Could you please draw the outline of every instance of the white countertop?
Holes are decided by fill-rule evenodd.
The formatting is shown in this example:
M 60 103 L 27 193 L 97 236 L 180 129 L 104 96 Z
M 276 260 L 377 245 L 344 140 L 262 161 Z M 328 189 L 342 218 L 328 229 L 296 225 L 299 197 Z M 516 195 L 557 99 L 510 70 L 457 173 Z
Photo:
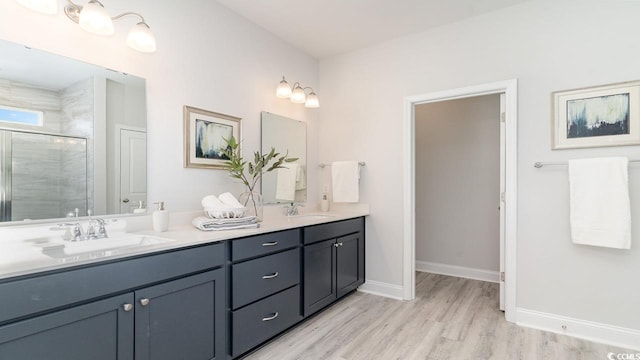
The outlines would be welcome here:
M 266 211 L 259 228 L 217 231 L 201 231 L 192 226 L 190 222 L 194 218 L 203 214 L 199 212 L 171 213 L 171 223 L 168 231 L 159 233 L 151 231 L 151 215 L 119 218 L 107 227 L 110 237 L 115 239 L 127 235 L 145 235 L 173 240 L 157 244 L 98 252 L 82 256 L 52 257 L 45 254 L 41 247 L 34 246 L 33 238 L 62 238 L 62 232 L 52 230 L 56 224 L 42 224 L 31 226 L 18 226 L 0 227 L 0 279 L 8 278 L 64 268 L 95 263 L 163 251 L 245 237 L 330 222 L 365 216 L 369 214 L 368 206 L 359 204 L 359 206 L 345 207 L 328 212 L 303 214 L 297 217 L 287 217 L 272 211 Z M 321 218 L 307 216 L 315 214 L 326 216 Z

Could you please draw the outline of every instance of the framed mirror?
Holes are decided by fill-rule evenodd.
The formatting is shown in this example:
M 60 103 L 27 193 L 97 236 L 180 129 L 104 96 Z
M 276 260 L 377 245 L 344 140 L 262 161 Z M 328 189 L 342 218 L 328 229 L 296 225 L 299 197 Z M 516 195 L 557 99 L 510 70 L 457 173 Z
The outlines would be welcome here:
M 146 160 L 146 88 L 144 79 L 91 64 L 0 40 L 0 149 L 0 224 L 18 221 L 53 219 L 75 216 L 86 216 L 89 210 L 96 215 L 132 213 L 138 207 L 146 208 L 147 195 Z
M 268 153 L 272 147 L 282 154 L 288 152 L 288 157 L 299 159 L 295 162 L 286 164 L 287 169 L 280 169 L 264 174 L 262 178 L 262 192 L 264 204 L 271 204 L 297 202 L 306 202 L 307 190 L 307 132 L 306 123 L 267 112 L 261 112 L 261 150 L 263 154 Z

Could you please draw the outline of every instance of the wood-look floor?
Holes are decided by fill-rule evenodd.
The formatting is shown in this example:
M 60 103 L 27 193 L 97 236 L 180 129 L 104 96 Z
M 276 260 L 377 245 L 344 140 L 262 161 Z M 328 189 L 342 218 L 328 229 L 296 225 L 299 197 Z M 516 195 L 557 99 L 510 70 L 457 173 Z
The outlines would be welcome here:
M 505 321 L 503 313 L 498 310 L 499 284 L 426 273 L 416 273 L 416 299 L 412 301 L 400 301 L 358 292 L 353 294 L 246 357 L 251 360 L 264 359 L 342 360 L 401 359 L 493 359 L 497 360 L 524 359 L 535 359 L 566 360 L 581 359 L 606 360 L 608 353 L 635 352 L 547 332 L 521 327 Z

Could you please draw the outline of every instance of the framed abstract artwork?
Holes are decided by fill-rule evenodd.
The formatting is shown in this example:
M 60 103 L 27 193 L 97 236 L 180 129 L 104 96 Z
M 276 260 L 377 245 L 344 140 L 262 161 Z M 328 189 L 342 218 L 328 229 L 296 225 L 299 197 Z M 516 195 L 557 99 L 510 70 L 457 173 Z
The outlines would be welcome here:
M 553 110 L 552 139 L 553 149 L 561 149 L 612 146 L 635 145 L 640 144 L 640 81 L 562 91 L 552 92 Z
M 225 164 L 228 159 L 223 153 L 227 146 L 224 139 L 228 139 L 233 135 L 239 142 L 241 138 L 240 127 L 241 119 L 236 117 L 213 112 L 189 106 L 184 106 L 184 167 L 199 168 L 222 169 L 226 168 Z

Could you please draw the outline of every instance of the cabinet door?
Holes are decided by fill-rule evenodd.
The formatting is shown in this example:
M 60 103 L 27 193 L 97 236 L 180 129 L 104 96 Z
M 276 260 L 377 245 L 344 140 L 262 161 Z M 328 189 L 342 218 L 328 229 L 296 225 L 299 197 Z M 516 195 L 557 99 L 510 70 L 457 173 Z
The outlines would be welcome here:
M 133 294 L 130 293 L 60 311 L 0 327 L 0 359 L 15 359 L 44 360 L 58 359 L 73 360 L 132 360 L 134 347 L 133 343 L 134 319 L 133 306 L 128 311 L 124 310 L 124 304 L 133 304 Z
M 335 274 L 336 264 L 335 238 L 310 245 L 304 246 L 304 315 L 307 316 L 317 311 L 333 302 L 336 298 Z
M 359 255 L 364 252 L 362 248 L 364 243 L 361 237 L 361 233 L 357 233 L 338 238 L 336 242 L 338 244 L 336 257 L 337 293 L 337 297 L 341 297 L 358 287 L 362 282 L 359 280 L 363 279 L 360 269 L 365 267 L 360 263 L 365 259 Z
M 136 291 L 135 328 L 136 340 L 135 344 L 136 360 L 172 360 L 179 359 L 200 360 L 223 359 L 225 355 L 225 302 L 224 269 L 211 271 Z

